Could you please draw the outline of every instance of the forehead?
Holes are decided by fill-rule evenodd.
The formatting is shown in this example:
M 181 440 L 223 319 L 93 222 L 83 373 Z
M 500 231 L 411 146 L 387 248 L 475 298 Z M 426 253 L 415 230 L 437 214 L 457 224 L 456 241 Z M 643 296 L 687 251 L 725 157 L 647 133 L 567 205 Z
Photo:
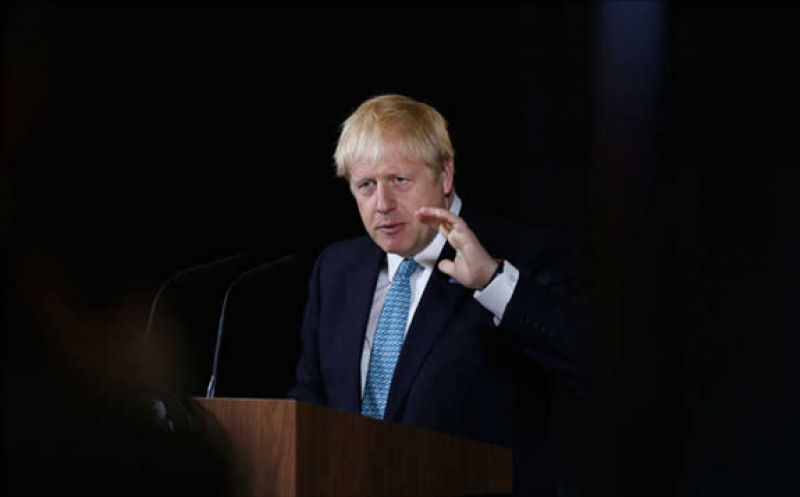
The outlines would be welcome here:
M 356 161 L 350 166 L 350 174 L 351 180 L 362 179 L 368 177 L 377 177 L 391 175 L 411 175 L 420 173 L 430 169 L 425 162 L 409 159 L 404 154 L 394 153 L 390 153 L 376 160 L 364 158 Z

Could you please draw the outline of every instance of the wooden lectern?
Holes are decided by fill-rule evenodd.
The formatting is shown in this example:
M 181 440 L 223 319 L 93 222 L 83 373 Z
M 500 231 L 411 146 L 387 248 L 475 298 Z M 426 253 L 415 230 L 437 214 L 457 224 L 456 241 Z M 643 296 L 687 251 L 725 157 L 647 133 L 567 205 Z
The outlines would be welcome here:
M 510 449 L 389 422 L 379 421 L 348 412 L 291 400 L 243 399 L 221 398 L 216 399 L 194 398 L 217 422 L 232 450 L 239 494 L 254 496 L 349 496 L 412 495 L 416 496 L 447 495 L 478 495 L 510 493 L 512 482 L 512 454 Z

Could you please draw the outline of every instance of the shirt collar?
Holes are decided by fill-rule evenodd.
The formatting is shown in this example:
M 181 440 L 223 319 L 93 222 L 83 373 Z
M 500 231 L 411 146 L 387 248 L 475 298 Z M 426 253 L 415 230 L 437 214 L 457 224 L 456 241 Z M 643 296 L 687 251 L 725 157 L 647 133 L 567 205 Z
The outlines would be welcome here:
M 425 269 L 432 268 L 435 264 L 446 242 L 446 238 L 438 231 L 434 238 L 428 246 L 413 257 L 416 262 Z M 392 253 L 387 253 L 388 269 L 388 275 L 389 281 L 393 281 L 394 276 L 404 258 L 400 255 Z M 450 208 L 450 212 L 459 215 L 462 203 L 460 197 L 454 193 L 453 202 Z

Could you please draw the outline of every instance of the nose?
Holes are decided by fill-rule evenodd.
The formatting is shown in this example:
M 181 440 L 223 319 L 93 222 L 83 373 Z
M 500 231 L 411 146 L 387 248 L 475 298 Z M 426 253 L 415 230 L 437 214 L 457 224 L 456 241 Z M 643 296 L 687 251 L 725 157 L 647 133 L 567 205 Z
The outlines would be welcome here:
M 381 215 L 392 211 L 396 205 L 391 190 L 388 185 L 382 182 L 378 182 L 377 187 L 377 210 Z

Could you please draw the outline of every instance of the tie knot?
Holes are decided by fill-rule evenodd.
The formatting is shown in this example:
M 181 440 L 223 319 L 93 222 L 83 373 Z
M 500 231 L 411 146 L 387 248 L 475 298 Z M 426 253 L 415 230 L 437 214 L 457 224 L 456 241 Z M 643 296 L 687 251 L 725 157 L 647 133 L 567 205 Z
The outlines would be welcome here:
M 397 272 L 397 276 L 401 278 L 406 279 L 412 274 L 415 269 L 419 266 L 417 262 L 412 259 L 404 259 L 401 263 Z

